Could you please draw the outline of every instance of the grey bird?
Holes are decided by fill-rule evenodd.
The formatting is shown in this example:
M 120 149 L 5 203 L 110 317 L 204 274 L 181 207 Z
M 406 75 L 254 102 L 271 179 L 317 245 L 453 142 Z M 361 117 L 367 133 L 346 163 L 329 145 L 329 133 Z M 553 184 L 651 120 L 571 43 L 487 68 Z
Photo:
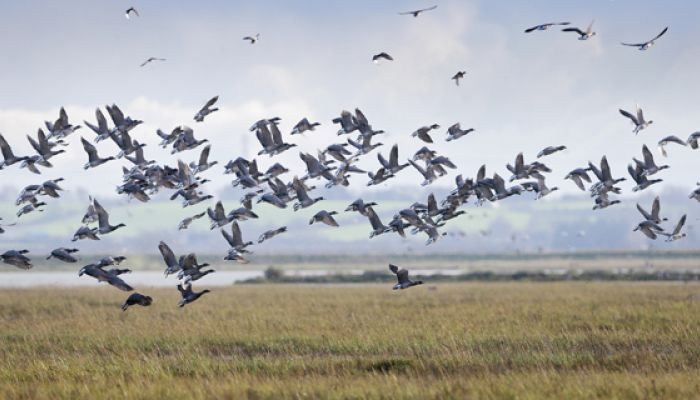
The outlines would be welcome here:
M 379 64 L 381 60 L 393 61 L 394 60 L 392 56 L 385 52 L 380 52 L 380 53 L 373 55 L 372 60 L 375 64 Z
M 405 168 L 409 165 L 408 163 L 400 164 L 398 160 L 398 144 L 394 144 L 391 149 L 388 162 L 379 152 L 378 155 L 378 159 L 383 168 L 390 174 L 395 174 Z
M 309 225 L 313 224 L 316 222 L 321 222 L 327 225 L 334 227 L 339 227 L 339 225 L 332 216 L 338 213 L 334 211 L 329 212 L 325 210 L 321 210 L 314 215 L 309 222 Z
M 109 161 L 117 159 L 115 157 L 111 156 L 104 158 L 99 157 L 97 150 L 94 145 L 93 145 L 83 138 L 81 136 L 81 142 L 85 151 L 88 155 L 88 162 L 84 166 L 84 170 L 97 167 Z
M 16 163 L 21 162 L 27 159 L 27 157 L 19 157 L 15 156 L 10 146 L 1 133 L 0 135 L 0 151 L 4 159 L 4 160 L 0 165 L 0 169 L 5 167 L 10 166 Z
M 636 106 L 636 115 L 633 114 L 623 109 L 619 109 L 620 114 L 624 116 L 630 120 L 633 124 L 635 126 L 633 131 L 636 135 L 642 130 L 653 124 L 654 121 L 652 120 L 647 121 L 644 116 L 642 109 L 638 106 Z
M 636 47 L 641 51 L 645 51 L 652 47 L 655 43 L 655 41 L 659 39 L 661 37 L 668 31 L 668 27 L 665 27 L 661 32 L 652 39 L 648 41 L 640 43 L 628 43 L 622 42 L 621 44 L 625 46 Z
M 125 18 L 130 19 L 131 14 L 132 15 L 135 15 L 136 17 L 140 17 L 140 16 L 136 8 L 134 7 L 129 7 L 125 12 Z
M 582 182 L 585 181 L 591 184 L 591 179 L 588 174 L 586 169 L 582 168 L 578 168 L 569 172 L 565 177 L 565 179 L 569 179 L 573 181 L 577 186 L 577 187 L 583 191 L 587 190 Z
M 369 206 L 375 206 L 378 204 L 375 202 L 369 202 L 365 203 L 361 198 L 356 200 L 348 206 L 345 210 L 346 212 L 350 211 L 354 211 L 358 212 L 362 215 L 367 217 L 368 216 L 367 209 Z
M 166 265 L 166 270 L 165 268 L 164 274 L 166 277 L 171 274 L 177 273 L 181 268 L 181 267 L 173 251 L 165 242 L 161 241 L 159 244 L 158 248 Z
M 72 240 L 74 242 L 80 240 L 86 239 L 95 240 L 101 240 L 97 235 L 97 228 L 91 228 L 87 226 L 81 226 L 75 233 Z
M 304 118 L 301 120 L 296 124 L 291 132 L 291 135 L 300 134 L 301 134 L 307 131 L 314 131 L 316 127 L 322 125 L 318 122 L 310 123 L 308 119 Z
M 83 267 L 79 272 L 79 276 L 86 275 L 96 278 L 100 282 L 106 282 L 110 285 L 122 291 L 132 291 L 133 288 L 120 278 L 117 275 L 127 272 L 132 272 L 129 270 L 116 270 L 114 269 L 106 271 L 94 264 L 90 264 Z
M 214 97 L 207 101 L 203 107 L 198 111 L 194 117 L 195 122 L 202 122 L 206 116 L 220 109 L 211 107 L 218 101 L 218 96 L 214 96 Z
M 669 242 L 681 239 L 685 237 L 686 237 L 686 233 L 681 232 L 686 221 L 686 215 L 684 214 L 680 219 L 671 233 L 660 233 L 663 235 L 667 237 L 666 241 Z
M 637 225 L 633 231 L 639 231 L 649 238 L 655 240 L 658 234 L 663 232 L 663 228 L 651 221 L 645 220 Z
M 433 124 L 429 126 L 424 126 L 419 128 L 410 135 L 413 137 L 417 137 L 421 140 L 427 143 L 433 143 L 433 141 L 429 134 L 430 131 L 435 129 L 439 129 L 441 127 L 437 124 Z
M 671 143 L 675 143 L 680 145 L 683 146 L 687 146 L 688 144 L 681 139 L 674 135 L 670 135 L 660 140 L 657 145 L 663 156 L 666 157 L 668 156 L 665 146 Z
M 279 228 L 266 231 L 263 234 L 262 233 L 258 239 L 258 243 L 263 243 L 263 242 L 272 238 L 282 233 L 287 232 L 287 228 L 288 227 L 284 226 Z
M 549 146 L 543 149 L 537 154 L 537 158 L 539 158 L 550 155 L 556 152 L 564 150 L 568 147 L 561 145 L 559 146 Z
M 468 129 L 462 130 L 460 124 L 461 123 L 456 123 L 454 124 L 448 128 L 446 141 L 450 141 L 458 139 L 474 131 L 473 127 Z
M 105 209 L 101 205 L 95 198 L 94 202 L 94 206 L 98 217 L 98 233 L 103 234 L 107 234 L 112 232 L 127 225 L 121 223 L 115 226 L 109 224 L 109 215 Z
M 253 36 L 246 36 L 241 39 L 249 41 L 251 45 L 256 43 L 259 39 L 260 38 L 260 34 L 258 33 Z
M 376 213 L 371 206 L 366 206 L 366 214 L 369 220 L 372 227 L 372 231 L 370 233 L 369 237 L 370 239 L 376 236 L 393 231 L 390 227 L 385 226 L 381 221 L 379 217 Z
M 636 206 L 638 211 L 643 215 L 646 220 L 659 224 L 663 221 L 667 221 L 667 218 L 660 218 L 660 200 L 658 196 L 653 200 L 652 206 L 651 213 L 648 212 L 637 203 Z
M 153 62 L 158 61 L 163 62 L 168 60 L 164 58 L 154 57 L 150 57 L 148 58 L 140 64 L 140 67 L 143 67 Z
M 408 11 L 397 13 L 400 15 L 412 15 L 414 18 L 419 16 L 421 13 L 433 10 L 437 8 L 437 5 L 436 5 L 426 8 Z
M 644 173 L 644 169 L 638 164 L 634 166 L 631 163 L 628 167 L 628 171 L 630 175 L 633 179 L 637 185 L 632 189 L 634 192 L 643 190 L 654 184 L 662 182 L 662 179 L 648 179 Z
M 451 79 L 455 81 L 456 86 L 459 86 L 460 79 L 463 79 L 466 74 L 466 71 L 458 71 Z
M 203 213 L 196 214 L 192 216 L 186 218 L 181 221 L 180 222 L 178 226 L 178 230 L 184 230 L 189 228 L 189 226 L 193 221 L 202 217 L 207 213 L 205 212 L 201 212 Z
M 650 176 L 655 174 L 660 171 L 669 168 L 669 165 L 664 165 L 658 166 L 654 160 L 653 155 L 646 145 L 643 145 L 642 149 L 643 155 L 643 162 L 636 159 L 634 159 L 635 163 L 640 166 L 643 170 L 642 175 L 646 176 Z
M 122 311 L 125 311 L 131 306 L 137 305 L 146 307 L 151 305 L 153 300 L 150 296 L 143 295 L 137 292 L 134 292 L 129 296 L 121 306 Z
M 420 280 L 414 281 L 409 279 L 409 271 L 405 269 L 389 263 L 389 270 L 394 273 L 397 277 L 398 281 L 399 282 L 392 287 L 393 290 L 398 290 L 407 289 L 413 286 L 422 285 L 424 282 Z
M 547 30 L 552 27 L 555 26 L 563 26 L 570 25 L 570 22 L 549 22 L 551 23 L 546 23 L 533 26 L 524 30 L 525 33 L 530 33 L 534 31 L 542 31 Z
M 80 249 L 72 248 L 67 248 L 61 247 L 51 251 L 51 253 L 46 259 L 56 258 L 61 261 L 68 263 L 74 263 L 78 260 L 71 254 L 78 252 Z
M 596 35 L 596 32 L 593 31 L 592 28 L 595 21 L 592 21 L 589 25 L 585 31 L 575 27 L 562 29 L 563 32 L 574 32 L 578 34 L 579 36 L 578 40 L 587 40 Z
M 4 263 L 15 266 L 15 267 L 26 270 L 32 268 L 31 260 L 26 256 L 29 252 L 28 250 L 10 250 L 0 255 L 0 258 Z
M 221 229 L 222 236 L 224 237 L 232 249 L 234 249 L 240 253 L 244 253 L 248 252 L 246 248 L 254 243 L 250 241 L 244 242 L 242 238 L 242 234 L 239 226 L 237 222 L 233 221 L 231 228 L 231 233 L 229 234 L 225 229 Z

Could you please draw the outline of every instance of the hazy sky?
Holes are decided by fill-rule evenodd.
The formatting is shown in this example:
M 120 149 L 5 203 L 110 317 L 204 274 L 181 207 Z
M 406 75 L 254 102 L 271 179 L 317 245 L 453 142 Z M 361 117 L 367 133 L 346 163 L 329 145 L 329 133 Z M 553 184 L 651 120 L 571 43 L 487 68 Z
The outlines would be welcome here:
M 469 177 L 485 162 L 489 171 L 509 175 L 503 166 L 523 150 L 529 162 L 543 146 L 565 144 L 570 149 L 545 161 L 555 170 L 549 183 L 571 192 L 577 190 L 571 182 L 561 181 L 567 171 L 607 154 L 616 176 L 627 176 L 625 168 L 633 156 L 641 157 L 642 143 L 653 146 L 660 138 L 673 133 L 684 139 L 700 127 L 695 102 L 700 86 L 697 71 L 700 55 L 698 44 L 700 8 L 687 1 L 419 1 L 288 2 L 186 1 L 27 1 L 6 2 L 0 15 L 0 54 L 0 130 L 20 155 L 30 152 L 26 134 L 34 135 L 45 119 L 55 119 L 62 104 L 73 122 L 94 121 L 94 108 L 117 102 L 127 114 L 147 122 L 133 131 L 133 138 L 148 144 L 146 155 L 174 166 L 176 159 L 157 146 L 156 127 L 167 131 L 180 124 L 192 125 L 198 138 L 209 138 L 214 145 L 211 156 L 223 163 L 240 155 L 251 157 L 260 147 L 248 126 L 262 117 L 281 116 L 285 133 L 304 115 L 323 124 L 316 132 L 289 140 L 300 145 L 277 159 L 260 158 L 261 168 L 280 160 L 302 175 L 297 149 L 312 152 L 340 139 L 330 121 L 344 109 L 362 108 L 375 128 L 388 132 L 379 137 L 384 155 L 393 143 L 399 143 L 402 159 L 424 145 L 409 134 L 418 127 L 436 122 L 442 125 L 430 147 L 451 158 Z M 66 187 L 89 186 L 94 193 L 112 192 L 121 180 L 121 162 L 113 162 L 94 171 L 81 171 L 86 158 L 78 139 L 82 135 L 91 140 L 95 135 L 85 127 L 72 136 L 71 152 L 54 158 L 55 168 L 39 177 L 16 167 L 0 172 L 0 185 L 21 185 L 59 176 L 67 177 Z M 700 152 L 670 146 L 669 169 L 659 174 L 667 183 L 693 190 Z M 522 30 L 538 23 L 565 20 L 584 29 L 593 18 L 598 36 L 584 43 L 573 34 L 550 30 L 525 35 Z M 636 136 L 617 108 L 633 109 L 637 101 L 656 124 Z M 219 95 L 221 111 L 208 117 L 204 123 L 195 123 L 191 117 L 212 95 Z M 446 127 L 457 121 L 477 131 L 448 145 L 444 140 Z M 649 40 L 667 25 L 670 31 L 650 51 L 642 52 L 618 43 Z M 391 184 L 407 184 L 422 180 L 415 170 L 404 170 Z M 440 7 L 417 18 L 396 15 L 400 11 L 435 5 Z M 396 61 L 378 66 L 371 63 L 371 55 L 382 51 L 392 54 Z M 217 168 L 207 173 L 217 190 L 228 182 Z M 461 68 L 469 72 L 459 88 L 449 78 Z M 101 155 L 117 154 L 116 145 L 105 142 L 97 146 Z M 376 151 L 359 164 L 366 169 L 377 169 Z M 148 56 L 167 57 L 167 62 L 138 67 Z M 124 9 L 134 5 L 142 17 L 125 20 Z M 261 40 L 252 46 L 240 38 L 260 32 Z M 351 187 L 363 188 L 367 176 L 354 176 Z M 186 161 L 196 160 L 199 150 L 179 155 Z M 435 184 L 452 185 L 456 171 Z

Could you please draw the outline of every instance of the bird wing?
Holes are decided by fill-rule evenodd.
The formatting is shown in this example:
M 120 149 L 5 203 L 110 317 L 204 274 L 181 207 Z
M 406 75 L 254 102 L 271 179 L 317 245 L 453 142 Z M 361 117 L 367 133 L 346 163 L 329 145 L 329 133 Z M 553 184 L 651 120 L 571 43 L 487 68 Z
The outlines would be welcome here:
M 585 32 L 582 31 L 578 28 L 565 28 L 561 30 L 564 32 L 575 32 L 582 36 L 585 35 Z
M 654 200 L 652 204 L 652 209 L 651 213 L 652 219 L 657 220 L 659 220 L 660 210 L 660 199 L 657 195 Z
M 171 249 L 165 242 L 161 241 L 158 246 L 158 248 L 168 268 L 173 268 L 178 266 L 178 263 L 174 254 Z
M 97 214 L 98 218 L 98 223 L 100 227 L 109 227 L 109 216 L 107 212 L 106 211 L 97 200 L 94 200 L 93 202 L 95 210 Z
M 108 273 L 106 275 L 106 281 L 111 285 L 123 291 L 132 291 L 134 288 L 129 285 L 123 280 L 114 274 Z
M 645 144 L 642 149 L 645 166 L 648 167 L 655 165 L 652 153 L 651 152 Z
M 208 164 L 208 159 L 211 147 L 211 145 L 207 145 L 202 151 L 200 155 L 199 162 L 199 166 L 203 166 Z
M 640 124 L 639 123 L 639 121 L 636 116 L 633 115 L 629 112 L 625 110 L 621 109 L 619 109 L 620 114 L 628 118 L 636 125 Z
M 392 168 L 398 166 L 398 144 L 394 144 L 392 147 L 391 152 L 390 150 L 389 164 Z
M 375 230 L 383 228 L 384 226 L 376 213 L 371 206 L 366 206 L 365 211 L 372 227 Z
M 686 219 L 686 215 L 684 214 L 679 221 L 676 226 L 673 232 L 673 235 L 678 235 L 681 231 L 685 223 Z
M 654 217 L 645 210 L 638 204 L 636 206 L 638 211 L 641 213 L 646 220 L 652 220 L 653 218 Z M 652 209 L 652 214 L 653 212 L 653 207 Z
M 666 33 L 668 29 L 668 27 L 665 27 L 660 33 L 651 40 L 650 41 L 650 42 L 654 42 Z
M 203 107 L 202 106 L 202 110 L 208 109 L 210 107 L 215 104 L 218 100 L 218 96 L 214 96 L 214 97 L 207 101 Z

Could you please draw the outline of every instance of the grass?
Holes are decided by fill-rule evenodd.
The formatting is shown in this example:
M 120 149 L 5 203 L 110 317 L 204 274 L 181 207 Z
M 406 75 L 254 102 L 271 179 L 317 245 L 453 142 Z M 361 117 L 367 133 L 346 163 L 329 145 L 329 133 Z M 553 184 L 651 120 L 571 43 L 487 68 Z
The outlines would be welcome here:
M 700 288 L 694 284 L 630 283 L 465 283 L 418 287 L 395 293 L 385 285 L 335 286 L 240 285 L 215 291 L 183 309 L 177 309 L 178 293 L 173 289 L 153 289 L 144 291 L 156 299 L 150 308 L 134 308 L 122 314 L 118 306 L 126 296 L 112 288 L 57 290 L 0 290 L 0 398 L 90 399 L 168 398 L 173 399 L 238 398 L 510 398 L 514 399 L 565 398 L 694 398 L 700 391 L 700 301 L 696 301 Z

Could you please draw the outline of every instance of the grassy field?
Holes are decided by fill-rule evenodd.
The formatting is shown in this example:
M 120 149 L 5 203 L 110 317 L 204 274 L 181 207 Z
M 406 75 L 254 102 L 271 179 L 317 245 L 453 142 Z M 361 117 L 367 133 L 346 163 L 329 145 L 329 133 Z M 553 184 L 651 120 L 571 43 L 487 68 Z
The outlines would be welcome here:
M 133 308 L 123 314 L 118 306 L 126 296 L 112 288 L 48 290 L 0 290 L 0 398 L 92 399 L 101 398 L 235 399 L 246 398 L 505 398 L 520 399 L 621 398 L 698 398 L 700 389 L 700 286 L 691 284 L 610 283 L 497 283 L 428 285 L 394 293 L 388 286 L 332 286 L 240 285 L 215 291 L 183 309 L 177 309 L 178 293 L 174 288 L 145 291 L 155 299 L 151 308 Z

